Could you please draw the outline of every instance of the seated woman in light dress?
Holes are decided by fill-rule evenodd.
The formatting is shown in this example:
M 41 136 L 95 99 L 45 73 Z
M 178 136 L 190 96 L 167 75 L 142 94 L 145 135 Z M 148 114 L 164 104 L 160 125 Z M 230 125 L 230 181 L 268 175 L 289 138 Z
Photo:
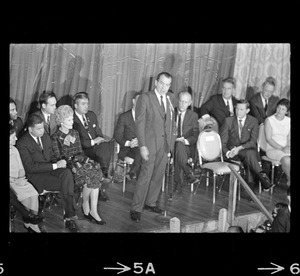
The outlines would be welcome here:
M 290 178 L 290 119 L 287 115 L 290 109 L 290 100 L 283 98 L 277 104 L 276 113 L 268 117 L 265 121 L 265 135 L 267 143 L 266 153 L 267 157 L 281 162 L 282 169 L 287 176 L 288 182 L 287 181 L 288 191 L 289 196 Z
M 10 149 L 10 187 L 12 191 L 16 194 L 18 200 L 24 205 L 27 210 L 33 214 L 33 216 L 37 217 L 39 208 L 38 193 L 31 183 L 29 183 L 25 176 L 25 172 L 20 156 L 18 149 L 15 146 L 17 138 L 16 135 L 16 131 L 15 127 L 10 124 L 10 143 L 9 141 Z M 32 220 L 24 223 L 25 228 L 30 232 L 34 232 L 39 233 L 41 232 L 37 224 L 38 220 L 39 219 L 35 219 L 35 224 Z
M 55 119 L 59 128 L 51 137 L 53 151 L 56 161 L 64 158 L 67 162 L 67 165 L 72 171 L 74 175 L 75 189 L 82 190 L 82 199 L 83 197 L 82 210 L 85 218 L 99 225 L 105 225 L 106 223 L 100 216 L 97 209 L 99 190 L 105 179 L 100 168 L 100 164 L 97 163 L 85 156 L 83 152 L 78 131 L 73 128 L 73 120 L 74 110 L 68 105 L 60 105 L 55 112 Z

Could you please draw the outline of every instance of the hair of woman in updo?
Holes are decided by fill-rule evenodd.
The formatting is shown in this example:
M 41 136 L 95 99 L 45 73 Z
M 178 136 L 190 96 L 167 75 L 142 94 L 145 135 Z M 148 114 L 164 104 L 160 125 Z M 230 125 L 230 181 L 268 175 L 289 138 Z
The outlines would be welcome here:
M 67 118 L 73 115 L 74 113 L 73 109 L 68 105 L 60 105 L 55 111 L 55 120 L 57 124 L 57 125 L 61 125 L 62 122 Z

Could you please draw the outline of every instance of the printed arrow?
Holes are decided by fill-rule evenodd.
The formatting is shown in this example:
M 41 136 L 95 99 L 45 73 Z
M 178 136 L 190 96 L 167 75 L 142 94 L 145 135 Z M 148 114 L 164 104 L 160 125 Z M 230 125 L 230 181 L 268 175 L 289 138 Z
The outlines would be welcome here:
M 131 268 L 122 264 L 117 262 L 118 266 L 119 265 L 123 267 L 104 267 L 104 269 L 111 270 L 121 270 L 116 274 L 118 274 L 131 270 Z
M 263 268 L 258 268 L 258 270 L 275 270 L 270 274 L 273 274 L 282 270 L 284 270 L 284 267 L 278 265 L 271 262 L 269 263 L 273 265 L 277 267 Z

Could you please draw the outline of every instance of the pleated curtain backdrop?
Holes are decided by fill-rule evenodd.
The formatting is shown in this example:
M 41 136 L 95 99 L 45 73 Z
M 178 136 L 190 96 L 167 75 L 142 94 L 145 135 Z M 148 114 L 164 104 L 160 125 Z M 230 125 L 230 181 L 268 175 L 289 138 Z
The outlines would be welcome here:
M 38 98 L 43 90 L 53 90 L 58 98 L 58 106 L 62 104 L 72 104 L 71 98 L 76 92 L 85 91 L 90 95 L 90 109 L 96 113 L 101 127 L 108 139 L 112 138 L 115 125 L 119 114 L 131 108 L 131 99 L 133 94 L 138 91 L 145 92 L 154 88 L 154 82 L 158 72 L 167 71 L 174 76 L 171 89 L 176 96 L 182 89 L 187 89 L 193 93 L 193 104 L 196 109 L 212 95 L 219 92 L 221 79 L 233 75 L 237 44 L 199 44 L 179 43 L 177 44 L 10 44 L 10 96 L 16 101 L 19 115 L 25 122 L 28 113 L 36 108 Z

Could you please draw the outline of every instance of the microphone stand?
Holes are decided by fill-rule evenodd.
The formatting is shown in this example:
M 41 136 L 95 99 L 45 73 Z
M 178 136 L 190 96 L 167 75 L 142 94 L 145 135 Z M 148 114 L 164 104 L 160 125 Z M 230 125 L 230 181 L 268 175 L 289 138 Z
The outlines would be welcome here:
M 164 209 L 163 214 L 158 215 L 154 218 L 158 221 L 164 223 L 169 223 L 171 218 L 171 216 L 167 215 L 167 197 L 169 189 L 170 170 L 171 156 L 171 149 L 170 152 L 168 154 L 168 158 L 166 167 L 165 178 L 165 183 L 164 202 Z M 171 121 L 170 126 L 170 148 L 172 145 L 172 137 L 173 117 L 173 113 L 174 109 L 172 104 L 169 98 L 169 96 L 167 96 L 168 102 L 169 100 L 170 116 Z M 173 192 L 173 178 L 172 180 L 172 194 Z

